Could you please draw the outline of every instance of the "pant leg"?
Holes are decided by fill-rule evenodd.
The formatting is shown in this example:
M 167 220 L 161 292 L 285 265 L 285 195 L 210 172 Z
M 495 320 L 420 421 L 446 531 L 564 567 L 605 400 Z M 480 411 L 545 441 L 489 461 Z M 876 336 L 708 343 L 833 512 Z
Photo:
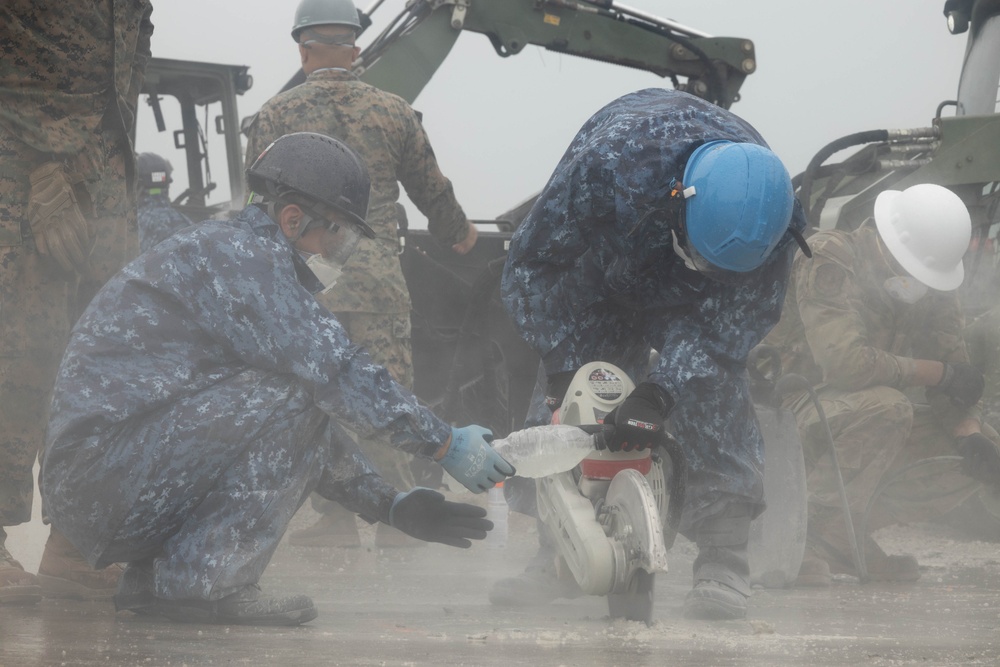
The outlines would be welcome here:
M 101 287 L 114 275 L 139 254 L 137 212 L 133 190 L 135 185 L 127 183 L 126 159 L 132 159 L 126 153 L 130 148 L 114 122 L 105 121 L 94 137 L 94 154 L 79 156 L 81 170 L 93 176 L 86 186 L 92 205 L 87 217 L 93 239 L 87 270 L 82 275 L 71 305 L 73 320 L 77 319 Z
M 29 195 L 28 175 L 43 159 L 0 129 L 0 527 L 30 521 L 33 493 L 33 465 L 44 440 L 51 390 L 71 324 L 68 309 L 70 294 L 75 287 L 75 278 L 60 271 L 53 263 L 37 254 L 27 237 L 26 209 Z
M 764 510 L 763 487 L 764 464 L 763 441 L 749 392 L 749 382 L 745 372 L 732 378 L 732 384 L 725 395 L 717 391 L 705 391 L 696 401 L 684 401 L 674 408 L 668 421 L 668 428 L 681 446 L 687 464 L 687 483 L 685 489 L 684 508 L 679 531 L 692 540 L 700 523 L 725 512 L 729 504 L 748 509 L 751 520 Z
M 156 592 L 164 598 L 216 599 L 258 580 L 293 515 L 308 493 L 336 468 L 352 468 L 333 476 L 346 481 L 375 474 L 360 452 L 345 459 L 342 441 L 336 441 L 327 416 L 315 407 L 307 391 L 288 377 L 249 370 L 200 394 L 188 397 L 106 437 L 47 452 L 42 472 L 42 489 L 54 526 L 72 540 L 93 565 L 155 558 Z M 366 510 L 356 497 L 339 497 L 336 484 L 327 484 L 327 495 L 359 511 Z M 382 502 L 393 497 L 395 491 L 374 486 L 370 495 Z M 371 511 L 378 520 L 387 512 Z
M 913 423 L 913 405 L 903 393 L 890 387 L 879 386 L 855 392 L 846 392 L 826 386 L 817 392 L 831 431 L 852 514 L 860 517 L 877 486 L 907 443 Z M 832 460 L 820 420 L 811 400 L 805 395 L 792 405 L 802 439 L 806 464 L 811 521 L 816 514 L 838 514 L 842 507 Z
M 876 502 L 869 519 L 869 528 L 873 530 L 896 523 L 932 520 L 942 516 L 963 503 L 980 488 L 979 483 L 963 474 L 959 463 L 929 463 L 921 465 L 917 463 L 928 458 L 958 455 L 954 437 L 943 428 L 941 421 L 927 405 L 915 405 L 913 425 L 905 445 L 886 473 L 886 486 Z M 996 431 L 985 424 L 982 433 L 996 442 L 1000 441 Z

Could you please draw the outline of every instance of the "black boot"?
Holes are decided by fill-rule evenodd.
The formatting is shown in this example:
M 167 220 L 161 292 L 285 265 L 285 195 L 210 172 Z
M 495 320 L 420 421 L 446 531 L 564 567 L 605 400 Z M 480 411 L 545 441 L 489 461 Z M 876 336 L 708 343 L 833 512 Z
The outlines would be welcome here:
M 256 585 L 247 585 L 235 593 L 216 601 L 189 599 L 175 600 L 156 598 L 149 604 L 132 610 L 139 613 L 159 615 L 176 622 L 214 624 L 293 626 L 308 622 L 318 615 L 311 598 L 303 595 L 275 598 L 263 596 Z
M 148 609 L 156 600 L 155 595 L 153 565 L 153 559 L 128 563 L 118 582 L 117 590 L 113 597 L 116 611 L 131 611 L 138 614 L 149 613 Z
M 733 620 L 745 618 L 750 594 L 749 573 L 747 546 L 751 517 L 750 508 L 742 504 L 730 504 L 723 512 L 703 520 L 695 527 L 695 541 L 699 548 L 699 554 L 694 564 L 694 587 L 686 597 L 683 607 L 684 616 L 690 619 L 711 620 Z

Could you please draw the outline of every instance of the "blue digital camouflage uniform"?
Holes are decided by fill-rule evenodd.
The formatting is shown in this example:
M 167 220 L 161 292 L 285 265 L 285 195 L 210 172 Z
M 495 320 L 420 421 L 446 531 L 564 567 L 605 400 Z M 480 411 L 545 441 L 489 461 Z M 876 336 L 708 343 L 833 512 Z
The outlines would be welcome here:
M 154 558 L 155 595 L 168 599 L 218 599 L 258 580 L 293 514 L 312 489 L 371 519 L 386 521 L 396 491 L 383 481 L 330 415 L 366 435 L 379 428 L 388 431 L 395 446 L 416 455 L 429 456 L 449 438 L 450 429 L 399 385 L 362 350 L 349 342 L 341 325 L 311 295 L 318 282 L 267 214 L 253 205 L 228 222 L 204 222 L 169 238 L 130 264 L 101 290 L 75 328 L 57 379 L 40 487 L 52 520 L 94 565 Z
M 167 195 L 158 194 L 156 195 L 141 195 L 138 208 L 139 247 L 141 252 L 145 252 L 162 241 L 194 223 L 185 214 L 172 206 Z
M 636 380 L 658 383 L 677 403 L 670 416 L 670 427 L 687 454 L 690 471 L 682 530 L 720 511 L 721 503 L 735 501 L 762 509 L 762 442 L 749 394 L 745 363 L 748 353 L 778 321 L 795 243 L 786 236 L 768 261 L 736 285 L 725 285 L 688 269 L 674 251 L 668 223 L 676 212 L 669 200 L 671 178 L 681 180 L 686 159 L 697 146 L 709 140 L 725 139 L 767 146 L 759 134 L 744 120 L 703 100 L 674 90 L 648 89 L 626 95 L 600 110 L 579 131 L 522 225 L 513 236 L 502 282 L 503 300 L 521 334 L 538 351 L 548 374 L 571 370 L 598 359 L 619 365 Z M 528 423 L 545 423 L 549 414 L 537 403 Z M 653 369 L 648 368 L 650 348 L 660 351 L 660 360 Z M 805 222 L 797 205 L 792 224 L 803 230 Z

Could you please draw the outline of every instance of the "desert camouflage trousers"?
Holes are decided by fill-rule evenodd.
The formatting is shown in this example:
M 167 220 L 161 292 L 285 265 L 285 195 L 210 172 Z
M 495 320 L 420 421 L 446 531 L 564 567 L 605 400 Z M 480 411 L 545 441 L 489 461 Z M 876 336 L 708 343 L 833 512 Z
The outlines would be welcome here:
M 57 369 L 73 323 L 102 284 L 138 253 L 138 239 L 134 210 L 127 211 L 124 157 L 108 145 L 101 160 L 103 180 L 86 184 L 97 213 L 88 218 L 95 239 L 86 275 L 67 274 L 35 251 L 26 220 L 30 172 L 47 158 L 25 146 L 0 128 L 0 222 L 19 222 L 21 232 L 16 239 L 6 234 L 0 247 L 0 527 L 30 521 L 33 491 L 32 468 L 44 441 L 50 397 Z M 16 230 L 17 225 L 3 225 Z
M 931 462 L 909 467 L 922 459 L 958 455 L 951 432 L 926 404 L 914 404 L 904 393 L 889 387 L 880 386 L 848 393 L 828 386 L 816 390 L 829 425 L 854 522 L 858 526 L 880 484 L 885 485 L 871 511 L 868 521 L 869 532 L 899 522 L 928 520 L 942 515 L 961 504 L 979 488 L 979 484 L 961 473 L 959 463 L 949 461 Z M 827 534 L 845 532 L 837 479 L 826 436 L 814 404 L 806 394 L 788 403 L 795 414 L 805 456 L 809 502 L 810 533 L 840 542 Z M 998 436 L 994 430 L 984 425 L 983 432 L 997 442 Z
M 408 389 L 413 388 L 413 374 L 411 332 L 409 313 L 384 313 L 340 312 L 335 314 L 338 320 L 346 330 L 352 343 L 363 346 L 375 362 L 385 367 L 399 384 Z M 351 432 L 360 448 L 383 477 L 399 490 L 408 490 L 416 485 L 410 468 L 412 456 L 393 447 L 387 437 L 363 437 Z M 316 511 L 324 513 L 332 511 L 336 504 L 313 494 L 312 505 Z

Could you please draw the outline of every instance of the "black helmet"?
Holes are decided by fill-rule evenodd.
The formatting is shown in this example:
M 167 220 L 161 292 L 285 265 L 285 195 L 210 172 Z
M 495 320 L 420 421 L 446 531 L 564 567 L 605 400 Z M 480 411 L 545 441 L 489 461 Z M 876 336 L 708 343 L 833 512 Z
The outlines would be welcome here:
M 356 153 L 339 140 L 318 133 L 300 132 L 282 136 L 269 145 L 246 171 L 247 182 L 252 191 L 266 199 L 281 200 L 302 206 L 322 218 L 328 218 L 328 208 L 348 216 L 368 238 L 375 238 L 375 233 L 366 223 L 370 192 L 370 181 L 366 165 Z
M 146 152 L 140 154 L 136 157 L 136 161 L 140 190 L 145 191 L 158 188 L 166 190 L 171 182 L 172 166 L 166 159 L 154 153 Z

